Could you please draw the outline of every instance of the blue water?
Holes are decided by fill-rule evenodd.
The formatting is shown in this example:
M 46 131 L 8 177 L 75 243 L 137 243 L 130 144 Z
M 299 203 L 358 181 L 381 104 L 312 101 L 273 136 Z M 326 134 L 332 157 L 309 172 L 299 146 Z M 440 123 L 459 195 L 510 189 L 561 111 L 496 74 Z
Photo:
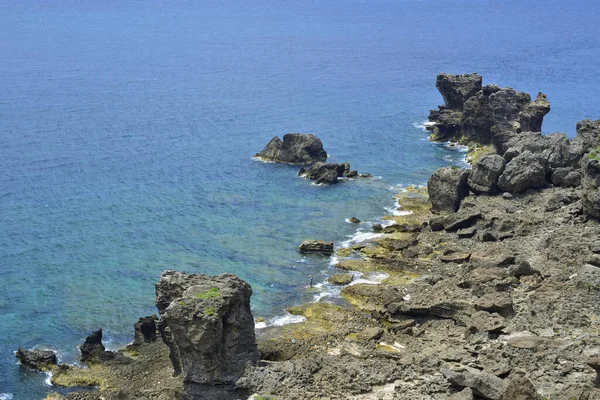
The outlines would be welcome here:
M 332 272 L 328 259 L 299 256 L 295 247 L 307 237 L 341 241 L 356 233 L 357 227 L 343 221 L 353 215 L 366 222 L 358 228 L 364 231 L 392 205 L 392 193 L 404 184 L 423 184 L 434 168 L 456 162 L 462 155 L 429 142 L 419 125 L 441 100 L 434 85 L 437 72 L 480 72 L 486 82 L 512 86 L 535 95 L 540 90 L 547 94 L 553 109 L 544 122 L 544 132 L 561 131 L 573 136 L 577 120 L 600 117 L 600 82 L 598 78 L 600 3 L 594 0 L 576 2 L 520 0 L 326 1 L 259 0 L 249 1 L 2 1 L 0 5 L 0 356 L 0 398 L 37 399 L 56 389 L 44 385 L 44 377 L 16 365 L 13 352 L 18 347 L 48 346 L 58 350 L 63 361 L 76 361 L 78 345 L 91 330 L 103 326 L 109 347 L 115 348 L 132 340 L 132 325 L 139 316 L 154 313 L 154 284 L 164 268 L 211 274 L 233 272 L 252 283 L 254 313 L 269 318 L 284 315 L 284 306 L 312 299 L 305 287 L 309 273 L 319 282 Z M 321 138 L 332 161 L 348 161 L 361 172 L 369 172 L 380 179 L 349 181 L 334 187 L 318 187 L 296 176 L 297 168 L 251 160 L 273 136 L 288 132 L 313 132 Z

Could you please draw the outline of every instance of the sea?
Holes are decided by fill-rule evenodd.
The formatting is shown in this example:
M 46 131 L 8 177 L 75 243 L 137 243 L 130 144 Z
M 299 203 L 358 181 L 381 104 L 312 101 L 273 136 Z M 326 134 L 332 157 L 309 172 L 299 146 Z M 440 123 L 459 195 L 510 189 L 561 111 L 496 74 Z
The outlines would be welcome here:
M 480 73 L 485 81 L 535 94 L 545 92 L 553 108 L 543 124 L 544 133 L 560 131 L 573 138 L 577 120 L 600 118 L 599 40 L 600 4 L 597 0 L 217 0 L 1 0 L 0 5 L 0 399 L 38 399 L 62 389 L 50 386 L 48 377 L 17 365 L 14 352 L 18 347 L 55 349 L 63 363 L 78 363 L 78 346 L 93 329 L 103 328 L 107 348 L 118 349 L 133 339 L 133 324 L 141 316 L 154 314 L 154 285 L 164 269 L 208 274 L 235 273 L 253 285 L 252 311 L 269 326 L 294 322 L 284 308 L 301 302 L 334 299 L 337 291 L 323 282 L 335 271 L 333 258 L 299 255 L 296 247 L 305 239 L 325 239 L 343 247 L 372 236 L 371 225 L 395 210 L 393 195 L 410 184 L 423 185 L 437 167 L 463 164 L 464 149 L 429 142 L 423 126 L 429 111 L 443 102 L 434 85 L 437 73 Z M 349 162 L 353 168 L 374 178 L 346 180 L 335 186 L 318 186 L 297 176 L 298 167 L 258 161 L 252 158 L 272 137 L 292 131 L 317 134 L 333 162 Z M 357 225 L 346 222 L 352 216 L 363 221 Z M 316 288 L 306 288 L 312 274 Z

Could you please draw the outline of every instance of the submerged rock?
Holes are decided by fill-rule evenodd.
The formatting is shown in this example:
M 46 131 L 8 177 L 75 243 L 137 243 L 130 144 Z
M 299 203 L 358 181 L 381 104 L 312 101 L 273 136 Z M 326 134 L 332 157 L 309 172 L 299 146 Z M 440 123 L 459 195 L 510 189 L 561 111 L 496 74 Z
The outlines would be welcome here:
M 321 254 L 328 255 L 333 254 L 333 242 L 327 242 L 320 240 L 306 240 L 300 245 L 298 249 L 300 253 L 307 254 Z
M 429 196 L 432 206 L 432 211 L 437 212 L 453 212 L 457 211 L 463 198 L 467 196 L 469 192 L 467 181 L 469 175 L 469 171 L 460 169 L 455 167 L 444 167 L 436 170 L 429 179 L 427 184 Z
M 352 282 L 354 278 L 355 277 L 351 274 L 347 273 L 342 273 L 344 274 L 337 274 L 333 275 L 328 278 L 328 282 L 335 285 L 346 285 Z
M 187 390 L 193 398 L 200 399 L 229 398 L 241 397 L 247 394 L 237 392 L 235 383 L 243 374 L 247 364 L 256 364 L 259 358 L 254 331 L 254 321 L 250 309 L 251 286 L 232 274 L 222 274 L 214 277 L 198 274 L 188 274 L 172 271 L 164 271 L 156 288 L 156 303 L 162 318 L 170 330 L 172 336 L 171 349 L 173 356 L 184 375 L 184 380 Z
M 21 348 L 19 348 L 16 353 L 16 358 L 24 365 L 32 369 L 39 371 L 46 371 L 52 369 L 53 366 L 57 365 L 57 357 L 54 351 L 50 350 L 28 350 Z
M 276 136 L 271 140 L 263 150 L 254 156 L 265 160 L 283 163 L 298 164 L 307 164 L 318 161 L 325 161 L 327 158 L 327 154 L 324 150 L 321 140 L 312 134 L 293 133 L 289 133 L 283 136 L 283 141 Z

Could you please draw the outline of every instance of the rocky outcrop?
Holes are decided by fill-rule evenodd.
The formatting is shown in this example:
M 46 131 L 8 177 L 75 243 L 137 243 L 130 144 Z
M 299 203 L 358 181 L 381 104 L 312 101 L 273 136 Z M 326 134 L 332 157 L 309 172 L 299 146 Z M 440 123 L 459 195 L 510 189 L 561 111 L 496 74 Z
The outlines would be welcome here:
M 27 350 L 20 347 L 15 354 L 20 363 L 32 369 L 39 371 L 46 371 L 50 370 L 57 365 L 57 357 L 55 352 L 51 350 Z
M 151 342 L 155 340 L 157 336 L 156 333 L 156 322 L 158 319 L 156 315 L 153 315 L 140 318 L 137 323 L 134 324 L 134 338 L 133 345 L 138 345 L 147 342 Z
M 305 254 L 318 254 L 329 255 L 333 254 L 334 249 L 333 246 L 333 242 L 327 242 L 320 240 L 307 240 L 302 242 L 298 249 L 299 252 Z
M 170 346 L 176 369 L 181 369 L 187 390 L 194 399 L 232 398 L 246 394 L 238 393 L 235 383 L 243 374 L 247 364 L 255 364 L 259 357 L 255 339 L 254 322 L 250 309 L 250 297 L 253 291 L 248 284 L 234 275 L 224 274 L 213 277 L 199 274 L 188 274 L 172 271 L 164 271 L 156 288 L 156 304 L 162 319 L 170 331 L 171 337 Z
M 496 154 L 490 154 L 482 157 L 473 167 L 468 179 L 468 185 L 471 190 L 476 193 L 480 193 L 493 194 L 497 192 L 497 180 L 504 170 L 507 161 L 502 157 Z
M 520 193 L 532 188 L 541 188 L 546 186 L 546 161 L 542 158 L 528 151 L 526 151 L 513 158 L 506 166 L 504 172 L 498 177 L 498 188 L 503 191 L 513 193 Z
M 471 388 L 474 394 L 488 400 L 500 400 L 506 388 L 506 382 L 499 378 L 491 374 L 473 370 L 461 372 L 457 372 L 445 369 L 441 371 L 446 378 L 454 385 L 460 388 L 468 387 Z
M 582 170 L 583 174 L 582 181 L 582 205 L 584 214 L 589 217 L 593 218 L 600 219 L 600 146 L 597 150 L 593 150 L 584 156 L 582 162 Z
M 312 180 L 317 184 L 334 184 L 338 183 L 338 178 L 344 176 L 346 165 L 342 163 L 329 163 L 317 162 L 307 169 L 302 168 L 299 173 L 299 176 Z
M 454 212 L 458 209 L 463 198 L 467 196 L 469 192 L 467 181 L 469 175 L 469 171 L 460 169 L 455 167 L 444 167 L 436 170 L 429 179 L 427 185 L 429 196 L 432 206 L 432 211 L 437 212 Z
M 576 138 L 572 141 L 576 144 L 580 145 L 586 151 L 600 146 L 600 120 L 592 121 L 594 120 L 583 120 L 578 122 L 576 126 Z
M 283 136 L 283 141 L 276 136 L 271 140 L 263 150 L 254 156 L 264 160 L 292 164 L 309 164 L 318 161 L 325 161 L 327 158 L 327 154 L 324 150 L 321 140 L 312 134 L 290 133 Z
M 550 110 L 550 106 L 544 94 L 540 93 L 533 102 L 528 94 L 521 92 L 517 92 L 511 88 L 503 88 L 493 85 L 480 86 L 482 79 L 478 74 L 462 75 L 439 74 L 437 79 L 436 86 L 444 98 L 445 104 L 438 109 L 430 112 L 429 121 L 434 123 L 426 128 L 432 132 L 432 139 L 439 141 L 451 140 L 474 141 L 484 144 L 493 144 L 496 135 L 503 132 L 513 132 L 517 133 L 529 131 L 537 132 L 541 131 L 543 118 Z
M 89 363 L 92 362 L 100 362 L 112 359 L 116 355 L 112 352 L 106 351 L 104 346 L 102 342 L 103 333 L 103 329 L 98 329 L 87 336 L 84 342 L 80 347 L 81 357 L 81 361 Z

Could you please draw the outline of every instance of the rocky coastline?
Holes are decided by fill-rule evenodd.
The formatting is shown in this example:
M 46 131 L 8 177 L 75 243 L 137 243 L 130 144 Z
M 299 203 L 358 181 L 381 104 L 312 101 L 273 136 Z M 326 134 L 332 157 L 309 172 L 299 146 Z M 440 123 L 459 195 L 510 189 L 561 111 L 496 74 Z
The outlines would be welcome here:
M 546 96 L 540 93 L 534 101 L 525 93 L 482 83 L 480 75 L 438 75 L 436 84 L 446 103 L 430 113 L 431 140 L 462 142 L 470 147 L 472 169 L 442 168 L 433 173 L 426 188 L 411 187 L 397 195 L 399 210 L 411 213 L 384 217 L 389 223 L 373 227 L 382 237 L 336 250 L 338 273 L 350 271 L 386 276 L 379 284 L 352 283 L 352 275 L 335 275 L 345 304 L 321 302 L 290 307 L 289 313 L 306 317 L 305 322 L 256 330 L 249 306 L 252 288 L 234 275 L 205 276 L 165 270 L 156 286 L 157 317 L 142 317 L 135 325 L 135 341 L 123 350 L 108 353 L 102 345 L 102 331 L 92 333 L 80 350 L 88 369 L 57 364 L 51 353 L 19 351 L 21 362 L 30 367 L 52 372 L 52 383 L 63 386 L 96 386 L 96 392 L 74 392 L 67 399 L 248 399 L 391 399 L 592 400 L 600 398 L 600 121 L 581 120 L 573 140 L 561 134 L 541 135 L 542 118 L 551 110 Z M 285 135 L 283 141 L 274 138 L 258 156 L 296 164 L 317 163 L 331 184 L 350 170 L 341 164 L 323 168 L 326 155 L 318 138 Z M 306 250 L 327 255 L 332 250 L 329 242 L 306 245 Z M 49 399 L 64 398 L 54 393 Z

